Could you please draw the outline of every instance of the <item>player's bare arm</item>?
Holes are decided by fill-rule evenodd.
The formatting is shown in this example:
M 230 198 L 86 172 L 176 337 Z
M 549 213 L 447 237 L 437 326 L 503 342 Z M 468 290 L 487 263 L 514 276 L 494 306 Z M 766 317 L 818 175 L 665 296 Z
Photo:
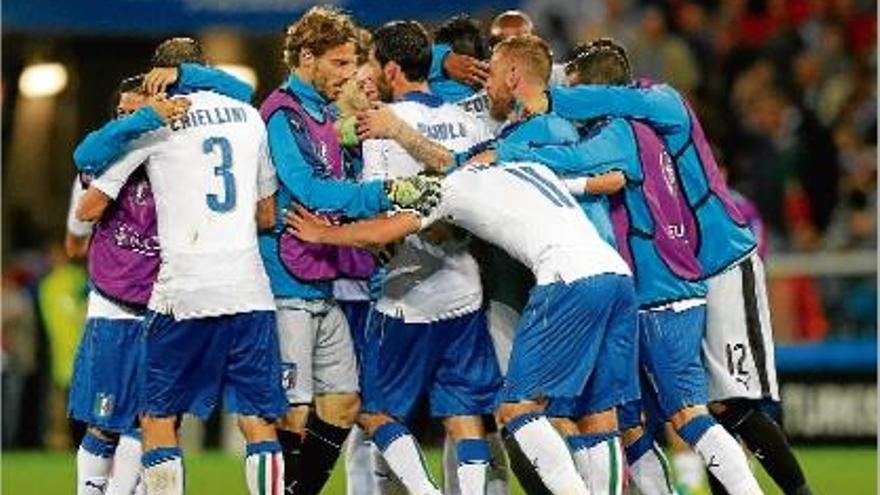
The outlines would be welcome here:
M 64 241 L 65 252 L 70 259 L 78 260 L 85 259 L 88 252 L 89 243 L 91 235 L 83 236 L 78 236 L 68 231 L 65 236 L 65 243 Z
M 276 204 L 274 195 L 259 200 L 257 204 L 256 215 L 258 230 L 263 231 L 271 230 L 275 226 L 276 208 Z
M 312 213 L 297 204 L 292 211 L 285 216 L 289 231 L 299 239 L 309 242 L 370 248 L 377 248 L 404 238 L 408 235 L 417 232 L 421 226 L 420 217 L 413 213 L 401 212 L 389 217 L 380 217 L 343 225 L 333 225 L 326 219 Z
M 360 140 L 373 139 L 392 139 L 399 143 L 408 153 L 423 164 L 427 170 L 441 172 L 455 164 L 454 154 L 444 146 L 428 139 L 395 115 L 388 106 L 379 104 L 366 111 L 359 113 L 357 119 L 357 130 Z
M 81 221 L 88 222 L 98 221 L 112 201 L 110 197 L 94 186 L 90 186 L 83 195 L 77 206 L 75 214 L 77 219 Z

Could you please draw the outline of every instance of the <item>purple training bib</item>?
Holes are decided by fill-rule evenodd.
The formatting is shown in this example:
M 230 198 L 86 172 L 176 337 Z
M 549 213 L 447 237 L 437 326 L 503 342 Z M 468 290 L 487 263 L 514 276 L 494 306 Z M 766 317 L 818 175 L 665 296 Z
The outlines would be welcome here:
M 319 281 L 343 278 L 368 279 L 375 270 L 375 260 L 371 252 L 365 249 L 304 242 L 298 239 L 284 230 L 278 237 L 278 251 L 283 266 L 292 276 L 305 281 Z M 319 122 L 311 117 L 294 94 L 282 89 L 277 89 L 269 95 L 260 108 L 261 117 L 267 122 L 276 111 L 281 110 L 285 111 L 288 119 L 294 119 L 305 126 L 305 132 L 312 149 L 301 149 L 305 157 L 319 173 L 339 179 L 343 178 L 343 162 L 342 151 L 331 116 L 325 111 L 323 122 Z

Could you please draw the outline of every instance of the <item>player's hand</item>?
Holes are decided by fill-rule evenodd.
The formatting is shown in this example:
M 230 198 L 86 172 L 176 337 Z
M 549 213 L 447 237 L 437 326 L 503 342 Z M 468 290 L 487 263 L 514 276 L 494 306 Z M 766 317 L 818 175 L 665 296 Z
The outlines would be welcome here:
M 403 123 L 393 112 L 388 106 L 380 103 L 376 103 L 370 109 L 360 112 L 357 116 L 357 124 L 356 126 L 357 134 L 361 141 L 369 139 L 393 139 L 400 127 Z
M 428 216 L 440 201 L 442 183 L 439 176 L 420 174 L 413 176 L 391 180 L 386 183 L 386 194 L 393 205 L 397 209 L 414 211 L 423 216 Z
M 447 74 L 453 79 L 465 84 L 476 87 L 484 87 L 489 76 L 489 64 L 483 61 L 467 55 L 453 53 L 449 53 L 444 60 L 443 67 Z
M 294 205 L 294 211 L 286 211 L 285 216 L 285 220 L 288 232 L 300 239 L 307 242 L 321 242 L 325 231 L 332 226 L 331 222 L 327 219 L 318 215 L 313 214 L 300 205 Z
M 177 82 L 180 71 L 178 67 L 157 67 L 148 72 L 144 77 L 143 87 L 146 93 L 150 95 L 155 95 L 166 92 L 168 87 Z
M 151 97 L 148 101 L 148 105 L 152 107 L 160 116 L 166 124 L 183 118 L 190 107 L 191 103 L 189 99 L 181 97 L 169 98 L 163 93 Z
M 493 163 L 497 161 L 497 157 L 498 155 L 496 150 L 485 150 L 475 155 L 466 161 L 464 165 L 467 166 L 477 164 L 484 164 Z

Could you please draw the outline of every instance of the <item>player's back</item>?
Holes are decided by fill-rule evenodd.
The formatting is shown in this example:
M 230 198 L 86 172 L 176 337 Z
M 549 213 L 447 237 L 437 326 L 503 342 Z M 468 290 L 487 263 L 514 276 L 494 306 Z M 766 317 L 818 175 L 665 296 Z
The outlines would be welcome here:
M 151 152 L 147 169 L 156 199 L 163 264 L 154 294 L 160 299 L 167 297 L 176 312 L 205 314 L 232 313 L 244 310 L 271 309 L 271 299 L 265 274 L 257 247 L 256 204 L 259 199 L 272 191 L 260 191 L 261 187 L 274 182 L 274 172 L 268 159 L 266 129 L 257 111 L 249 105 L 212 92 L 199 92 L 188 95 L 192 104 L 185 118 L 160 132 L 162 140 Z
M 543 165 L 523 162 L 492 166 L 468 167 L 451 174 L 444 181 L 441 212 L 452 222 L 502 248 L 533 271 L 539 284 L 574 280 L 604 273 L 631 273 L 624 261 L 612 247 L 600 238 L 595 228 L 586 217 L 573 198 L 553 172 Z

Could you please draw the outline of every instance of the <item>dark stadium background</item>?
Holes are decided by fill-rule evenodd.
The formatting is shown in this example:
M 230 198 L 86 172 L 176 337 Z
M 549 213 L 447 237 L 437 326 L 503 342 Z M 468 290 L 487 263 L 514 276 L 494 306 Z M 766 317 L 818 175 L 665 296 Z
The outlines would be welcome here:
M 765 244 L 786 426 L 796 445 L 876 444 L 877 426 L 876 358 L 877 352 L 876 216 L 877 108 L 876 75 L 876 3 L 869 0 L 543 0 L 349 1 L 337 2 L 368 27 L 396 18 L 416 18 L 431 26 L 465 10 L 485 22 L 507 8 L 523 8 L 535 18 L 539 33 L 551 42 L 560 61 L 575 42 L 606 34 L 621 39 L 630 50 L 635 74 L 669 81 L 690 95 L 735 189 L 756 203 L 766 226 Z M 257 103 L 285 77 L 279 45 L 283 28 L 314 2 L 299 0 L 6 0 L 2 7 L 2 81 L 3 449 L 64 449 L 72 445 L 63 416 L 65 376 L 79 334 L 75 315 L 82 315 L 85 290 L 72 289 L 65 295 L 43 290 L 48 276 L 77 278 L 80 269 L 65 259 L 61 251 L 70 184 L 73 177 L 72 149 L 87 131 L 100 125 L 109 117 L 111 93 L 121 78 L 143 71 L 157 42 L 174 34 L 200 37 L 211 62 L 246 65 L 257 76 Z M 51 96 L 29 96 L 24 70 L 42 63 L 59 63 L 67 81 Z M 55 325 L 49 314 L 64 306 L 67 324 Z M 208 444 L 219 441 L 209 429 Z

